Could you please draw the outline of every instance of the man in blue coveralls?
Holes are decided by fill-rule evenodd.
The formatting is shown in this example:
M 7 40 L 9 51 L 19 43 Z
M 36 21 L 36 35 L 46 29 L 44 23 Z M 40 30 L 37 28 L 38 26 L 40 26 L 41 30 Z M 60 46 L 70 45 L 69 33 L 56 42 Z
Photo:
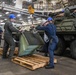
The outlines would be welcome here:
M 46 22 L 42 25 L 37 26 L 36 29 L 39 30 L 44 30 L 49 39 L 49 44 L 48 49 L 49 55 L 50 61 L 49 59 L 49 64 L 44 67 L 47 69 L 53 69 L 54 67 L 54 51 L 56 48 L 56 46 L 58 42 L 58 37 L 56 35 L 56 27 L 53 23 L 53 19 L 50 17 L 49 17 Z

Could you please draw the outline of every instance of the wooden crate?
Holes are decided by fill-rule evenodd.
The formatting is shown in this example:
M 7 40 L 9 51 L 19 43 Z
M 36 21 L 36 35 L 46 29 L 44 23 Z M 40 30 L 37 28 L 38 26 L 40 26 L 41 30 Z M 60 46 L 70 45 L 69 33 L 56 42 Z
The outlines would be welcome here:
M 22 57 L 17 57 L 12 59 L 13 62 L 27 68 L 31 70 L 35 70 L 35 69 L 43 67 L 48 64 L 49 60 L 49 59 L 50 58 L 46 57 L 40 55 L 34 54 L 34 55 Z M 55 58 L 55 63 L 57 63 L 57 60 Z
M 16 47 L 14 53 L 16 55 L 18 55 L 18 47 Z M 3 53 L 3 48 L 0 48 L 0 55 L 4 54 Z M 9 51 L 11 49 L 8 49 L 8 53 Z

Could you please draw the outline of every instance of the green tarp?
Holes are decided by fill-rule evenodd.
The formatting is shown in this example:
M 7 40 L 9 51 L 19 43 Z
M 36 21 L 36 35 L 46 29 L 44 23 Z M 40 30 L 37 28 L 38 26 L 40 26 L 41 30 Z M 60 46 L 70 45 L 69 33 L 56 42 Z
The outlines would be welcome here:
M 21 33 L 20 41 L 19 46 L 20 44 L 19 49 L 19 56 L 21 56 L 32 55 L 38 47 L 44 44 L 44 43 L 42 39 L 38 33 L 36 34 L 32 34 L 31 32 L 28 31 L 24 32 L 22 35 Z

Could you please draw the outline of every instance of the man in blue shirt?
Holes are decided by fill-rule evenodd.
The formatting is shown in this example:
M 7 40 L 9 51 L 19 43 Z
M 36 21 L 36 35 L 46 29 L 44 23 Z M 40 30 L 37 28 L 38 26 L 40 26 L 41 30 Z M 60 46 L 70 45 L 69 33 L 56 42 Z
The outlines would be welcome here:
M 50 16 L 45 23 L 41 26 L 37 26 L 36 29 L 39 30 L 44 30 L 49 39 L 49 47 L 48 45 L 49 58 L 50 58 L 49 63 L 47 66 L 45 66 L 46 69 L 50 69 L 54 68 L 54 51 L 56 48 L 56 46 L 58 42 L 58 37 L 56 35 L 56 27 L 53 23 L 53 20 Z

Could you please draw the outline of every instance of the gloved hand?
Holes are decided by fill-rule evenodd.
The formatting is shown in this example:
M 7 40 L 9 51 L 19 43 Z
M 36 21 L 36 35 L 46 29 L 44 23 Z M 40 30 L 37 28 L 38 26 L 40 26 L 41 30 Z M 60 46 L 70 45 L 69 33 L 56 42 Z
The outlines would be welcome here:
M 36 27 L 33 25 L 30 26 L 31 30 L 32 29 Z
M 19 30 L 20 33 L 23 33 L 25 31 L 23 30 Z
M 38 32 L 34 27 L 31 32 L 34 34 L 38 33 Z

